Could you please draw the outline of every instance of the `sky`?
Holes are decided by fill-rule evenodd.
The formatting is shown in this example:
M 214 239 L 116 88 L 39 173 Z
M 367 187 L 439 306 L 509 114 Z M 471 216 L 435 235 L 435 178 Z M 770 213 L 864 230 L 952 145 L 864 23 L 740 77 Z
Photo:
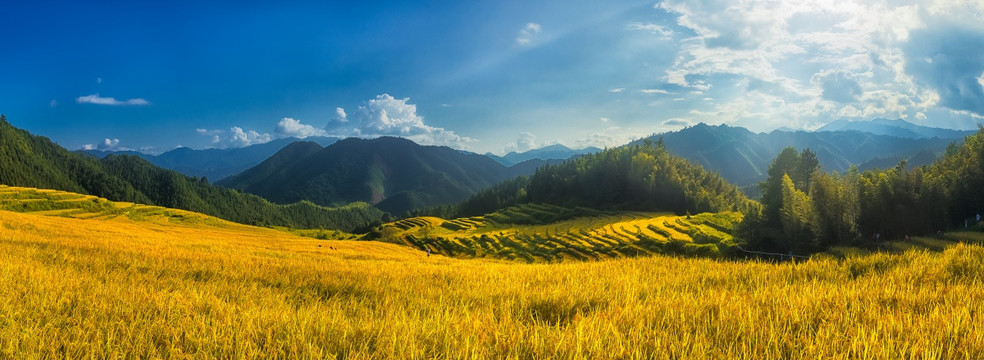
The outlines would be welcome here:
M 560 143 L 572 148 L 617 146 L 652 134 L 678 130 L 697 123 L 739 125 L 760 133 L 782 128 L 813 130 L 833 120 L 901 119 L 927 126 L 974 130 L 984 119 L 984 1 L 965 0 L 907 1 L 796 0 L 536 1 L 258 2 L 5 2 L 0 5 L 0 110 L 13 125 L 47 137 L 69 149 L 135 150 L 158 154 L 181 146 L 203 149 L 240 147 L 292 136 L 403 136 L 422 144 L 500 154 Z

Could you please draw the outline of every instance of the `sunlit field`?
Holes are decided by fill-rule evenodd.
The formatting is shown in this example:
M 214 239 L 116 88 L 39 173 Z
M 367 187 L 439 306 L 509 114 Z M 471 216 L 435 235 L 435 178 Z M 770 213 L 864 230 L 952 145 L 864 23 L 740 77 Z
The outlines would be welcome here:
M 713 257 L 729 256 L 736 252 L 734 239 L 730 234 L 741 217 L 739 213 L 730 212 L 677 216 L 671 214 L 627 211 L 603 212 L 584 209 L 570 209 L 549 205 L 525 204 L 504 209 L 490 215 L 446 220 L 435 217 L 414 217 L 383 225 L 378 230 L 378 240 L 397 243 L 454 257 L 467 258 L 494 258 L 530 262 L 551 262 L 597 260 L 661 254 Z
M 282 231 L 244 226 L 182 211 L 148 207 L 140 217 L 130 205 L 88 199 L 97 206 L 78 212 L 44 206 L 0 214 L 0 358 L 529 358 L 984 358 L 984 247 L 951 242 L 938 252 L 915 246 L 892 253 L 818 257 L 799 263 L 736 262 L 657 255 L 600 260 L 529 264 L 519 261 L 450 258 L 391 243 L 306 239 Z M 28 190 L 0 187 L 5 207 L 15 206 L 12 194 Z M 957 234 L 964 242 L 981 242 L 981 234 Z

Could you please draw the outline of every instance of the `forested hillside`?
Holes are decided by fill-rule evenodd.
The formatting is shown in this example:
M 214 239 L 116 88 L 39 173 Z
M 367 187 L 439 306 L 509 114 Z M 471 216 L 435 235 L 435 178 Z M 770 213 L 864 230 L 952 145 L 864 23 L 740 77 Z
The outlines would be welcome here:
M 571 159 L 561 164 L 541 167 L 531 177 L 509 180 L 477 194 L 455 208 L 435 209 L 437 213 L 459 217 L 475 216 L 493 212 L 502 208 L 525 203 L 548 204 L 566 207 L 580 207 L 603 210 L 666 211 L 679 214 L 730 211 L 745 211 L 756 208 L 756 204 L 720 176 L 669 152 L 663 143 L 648 141 L 641 144 L 609 149 L 596 154 L 590 154 Z
M 367 228 L 380 222 L 384 213 L 366 204 L 354 204 L 337 208 L 329 208 L 306 202 L 299 202 L 288 205 L 276 205 L 259 197 L 211 185 L 202 179 L 189 177 L 172 170 L 161 169 L 141 158 L 129 155 L 112 155 L 100 160 L 68 151 L 44 137 L 35 136 L 8 123 L 5 116 L 0 115 L 0 184 L 15 186 L 55 189 L 95 195 L 112 200 L 164 206 L 204 213 L 240 223 L 262 225 L 277 225 L 310 228 L 329 228 L 349 231 Z
M 952 144 L 941 159 L 927 166 L 911 167 L 904 160 L 891 169 L 861 171 L 852 169 L 842 174 L 832 173 L 820 166 L 813 151 L 808 149 L 798 152 L 792 148 L 784 149 L 769 167 L 767 180 L 761 183 L 763 212 L 748 212 L 739 235 L 755 248 L 800 251 L 814 251 L 840 245 L 859 246 L 878 246 L 886 240 L 899 240 L 918 235 L 928 235 L 943 231 L 981 226 L 978 216 L 984 209 L 984 128 L 967 137 L 962 145 Z

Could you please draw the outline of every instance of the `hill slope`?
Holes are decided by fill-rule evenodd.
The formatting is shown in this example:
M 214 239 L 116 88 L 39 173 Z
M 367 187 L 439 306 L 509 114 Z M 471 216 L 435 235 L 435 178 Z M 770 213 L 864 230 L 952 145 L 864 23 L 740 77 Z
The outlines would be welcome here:
M 484 156 L 436 146 L 421 146 L 403 138 L 383 137 L 370 140 L 352 138 L 343 140 L 322 149 L 311 143 L 294 143 L 255 167 L 216 184 L 256 194 L 275 202 L 286 203 L 304 200 L 327 206 L 358 201 L 369 202 L 390 213 L 401 215 L 412 209 L 457 202 L 512 175 L 509 169 Z
M 4 116 L 0 116 L 0 184 L 63 190 L 94 195 L 113 200 L 158 205 L 204 213 L 232 221 L 249 224 L 277 225 L 310 228 L 324 227 L 349 231 L 370 227 L 380 222 L 384 214 L 364 203 L 333 209 L 302 202 L 288 205 L 277 205 L 258 197 L 211 185 L 201 179 L 191 178 L 172 170 L 161 169 L 138 157 L 127 155 L 111 155 L 99 160 L 68 151 L 46 138 L 32 135 L 9 124 Z

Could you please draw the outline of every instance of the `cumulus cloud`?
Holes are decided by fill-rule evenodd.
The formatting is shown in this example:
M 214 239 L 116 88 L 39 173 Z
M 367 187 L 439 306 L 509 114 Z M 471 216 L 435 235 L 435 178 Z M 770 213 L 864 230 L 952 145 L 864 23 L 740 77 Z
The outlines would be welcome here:
M 118 148 L 120 141 L 119 139 L 115 139 L 105 138 L 103 142 L 95 144 L 87 144 L 83 145 L 82 150 L 95 150 L 108 151 L 125 150 L 129 150 L 122 148 Z
M 781 119 L 797 122 L 783 126 L 807 128 L 818 122 L 827 122 L 855 109 L 864 117 L 919 117 L 940 105 L 956 112 L 984 113 L 984 88 L 979 80 L 984 72 L 984 32 L 979 17 L 984 11 L 984 2 L 919 0 L 903 2 L 846 0 L 842 1 L 791 0 L 785 1 L 753 0 L 738 2 L 722 0 L 665 0 L 654 6 L 675 17 L 675 25 L 694 36 L 679 40 L 674 62 L 663 71 L 662 81 L 667 84 L 705 93 L 710 92 L 723 101 L 714 108 L 697 111 L 716 116 L 734 115 L 739 117 L 711 119 L 715 123 Z M 660 31 L 646 23 L 629 23 L 628 30 Z M 684 34 L 661 24 L 654 24 Z
M 136 98 L 124 100 L 118 100 L 112 97 L 102 97 L 97 94 L 93 94 L 91 95 L 83 96 L 76 98 L 76 102 L 80 104 L 86 104 L 84 103 L 102 105 L 119 106 L 123 105 L 140 106 L 149 105 L 150 102 L 141 98 Z
M 245 130 L 238 126 L 233 126 L 227 130 L 213 129 L 205 129 L 199 128 L 195 131 L 201 135 L 209 137 L 213 146 L 220 148 L 236 148 L 265 143 L 274 139 L 274 137 L 268 133 L 263 133 L 253 130 Z
M 416 105 L 408 103 L 409 98 L 398 99 L 388 94 L 383 93 L 368 101 L 347 118 L 346 122 L 335 122 L 330 124 L 325 129 L 327 133 L 339 136 L 375 137 L 384 136 L 394 136 L 403 137 L 424 145 L 442 145 L 465 150 L 474 139 L 457 135 L 452 131 L 446 129 L 425 124 L 423 117 L 417 114 Z M 338 107 L 338 113 L 345 113 L 344 109 Z
M 339 122 L 343 123 L 348 122 L 347 115 L 344 109 L 340 107 L 336 107 L 336 112 L 334 117 L 333 120 Z
M 289 117 L 285 117 L 279 121 L 274 131 L 276 135 L 281 138 L 289 137 L 304 138 L 311 136 L 323 136 L 327 134 L 325 130 L 317 128 L 307 124 L 303 124 L 298 120 Z
M 654 94 L 661 94 L 666 95 L 670 93 L 666 90 L 660 89 L 643 89 L 639 90 L 640 93 L 653 95 Z
M 275 139 L 279 139 L 292 137 L 301 139 L 313 136 L 325 136 L 329 135 L 325 129 L 321 129 L 308 124 L 304 124 L 300 120 L 289 117 L 283 117 L 274 127 L 272 133 L 253 130 L 247 130 L 239 126 L 232 126 L 228 130 L 197 128 L 196 131 L 199 135 L 208 137 L 213 146 L 219 148 L 236 148 L 265 143 Z
M 519 34 L 516 39 L 516 43 L 523 46 L 528 46 L 532 45 L 536 35 L 540 34 L 542 29 L 540 25 L 536 23 L 531 23 L 526 24 L 519 32 Z
M 243 147 L 256 144 L 260 144 L 268 142 L 272 140 L 271 134 L 265 133 L 259 133 L 254 130 L 245 131 L 241 128 L 237 126 L 230 127 L 229 135 L 230 135 L 228 140 L 232 147 Z

